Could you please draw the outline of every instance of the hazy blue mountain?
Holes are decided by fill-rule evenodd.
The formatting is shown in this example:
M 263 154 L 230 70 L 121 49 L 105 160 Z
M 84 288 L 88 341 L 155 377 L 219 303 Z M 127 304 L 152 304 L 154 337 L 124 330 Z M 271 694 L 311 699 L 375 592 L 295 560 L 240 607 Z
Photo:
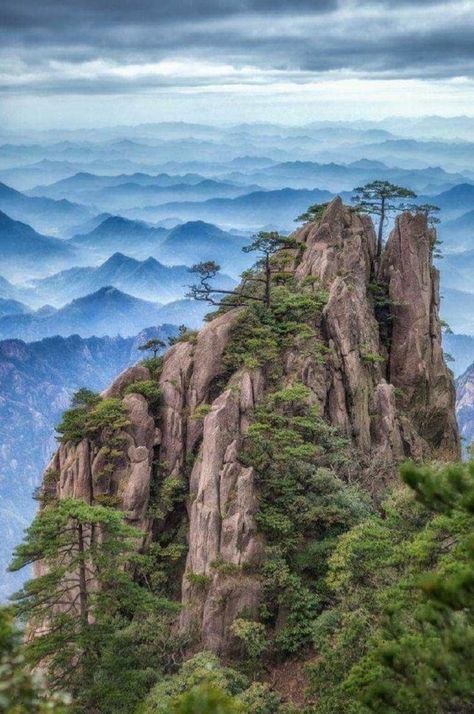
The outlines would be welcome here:
M 57 307 L 71 300 L 96 291 L 102 287 L 112 286 L 133 296 L 153 301 L 168 302 L 182 298 L 188 290 L 189 284 L 193 282 L 193 277 L 185 265 L 167 266 L 150 257 L 142 262 L 118 252 L 97 268 L 87 267 L 76 267 L 33 282 L 36 303 L 41 304 L 47 302 Z M 230 289 L 235 285 L 235 281 L 224 275 L 216 277 L 215 284 L 225 289 Z
M 470 141 L 460 141 L 456 142 L 439 140 L 433 141 L 419 140 L 411 138 L 395 139 L 380 142 L 366 143 L 325 148 L 318 152 L 318 161 L 329 161 L 346 162 L 351 159 L 358 159 L 365 158 L 378 160 L 390 165 L 406 168 L 422 168 L 441 165 L 445 170 L 463 172 L 472 168 L 474 157 L 474 142 Z
M 172 176 L 165 174 L 154 176 L 143 173 L 114 176 L 99 176 L 87 173 L 80 173 L 48 186 L 39 186 L 29 192 L 30 195 L 41 196 L 48 196 L 55 199 L 66 198 L 93 205 L 107 211 L 115 211 L 121 213 L 124 209 L 155 203 L 163 203 L 175 200 L 203 200 L 214 197 L 235 197 L 259 188 L 251 185 L 234 184 L 228 181 L 216 180 L 193 174 L 182 176 Z
M 452 187 L 449 189 L 433 196 L 420 196 L 418 201 L 432 203 L 438 206 L 442 211 L 442 216 L 443 220 L 450 218 L 455 218 L 461 216 L 474 207 L 474 185 L 470 183 L 462 183 Z
M 205 315 L 211 312 L 215 309 L 206 302 L 197 301 L 189 299 L 184 299 L 172 302 L 165 305 L 158 310 L 158 322 L 177 324 L 178 325 L 183 324 L 192 329 L 198 329 L 202 324 Z
M 459 217 L 449 221 L 444 221 L 440 227 L 440 235 L 444 242 L 446 247 L 453 250 L 468 249 L 474 249 L 474 210 L 470 210 Z
M 166 229 L 153 227 L 143 221 L 131 220 L 118 216 L 109 216 L 92 230 L 87 233 L 75 235 L 68 243 L 78 248 L 97 259 L 104 259 L 119 250 L 135 257 L 143 259 L 156 254 L 158 247 L 168 234 Z
M 23 276 L 42 275 L 49 271 L 63 267 L 73 259 L 75 252 L 72 246 L 58 239 L 37 233 L 30 225 L 14 219 L 0 210 L 0 260 L 3 270 L 16 279 Z
M 25 302 L 28 304 L 30 304 L 28 300 L 29 296 L 29 291 L 18 287 L 10 282 L 6 279 L 0 275 L 0 298 L 8 300 L 15 300 L 21 302 Z
M 177 329 L 169 324 L 160 327 L 148 328 L 136 337 L 93 337 L 84 339 L 76 335 L 67 338 L 55 337 L 28 344 L 18 340 L 0 341 L 0 443 L 0 516 L 2 520 L 2 537 L 0 545 L 0 601 L 4 601 L 26 579 L 26 573 L 4 574 L 14 547 L 22 538 L 22 531 L 31 521 L 37 506 L 31 495 L 40 482 L 41 474 L 55 448 L 54 427 L 59 422 L 62 412 L 68 407 L 72 394 L 83 386 L 99 391 L 106 387 L 120 372 L 143 357 L 137 348 L 149 338 L 156 336 L 166 341 Z
M 278 188 L 282 186 L 294 188 L 309 188 L 314 186 L 335 192 L 350 191 L 355 187 L 377 179 L 390 181 L 407 187 L 418 192 L 424 192 L 429 188 L 431 192 L 441 191 L 445 188 L 465 181 L 466 177 L 459 173 L 448 173 L 440 167 L 432 167 L 421 169 L 406 169 L 387 166 L 380 161 L 360 160 L 347 164 L 339 164 L 335 163 L 323 164 L 311 161 L 294 161 L 275 164 L 263 168 L 246 175 L 240 172 L 227 174 L 227 178 L 232 181 L 248 182 L 253 181 L 268 188 Z
M 212 224 L 201 221 L 193 221 L 177 226 L 169 232 L 167 237 L 160 246 L 157 254 L 159 259 L 165 263 L 172 264 L 177 264 L 185 262 L 189 264 L 195 263 L 205 260 L 215 260 L 225 272 L 230 274 L 234 277 L 255 261 L 253 256 L 242 252 L 242 248 L 249 242 L 249 238 L 224 231 Z
M 452 330 L 456 333 L 468 335 L 474 335 L 474 293 L 470 293 L 455 289 L 444 287 L 441 285 L 441 305 L 440 312 L 442 317 L 449 325 Z
M 469 293 L 474 293 L 474 249 L 457 253 L 445 253 L 443 258 L 438 261 L 438 266 L 441 272 L 442 286 L 448 288 L 452 288 L 468 292 Z M 474 240 L 471 240 L 472 245 Z
M 27 191 L 32 189 L 39 184 L 49 184 L 65 178 L 75 173 L 76 169 L 74 165 L 66 162 L 54 161 L 48 159 L 44 159 L 38 162 L 29 165 L 0 170 L 0 181 L 4 182 L 10 186 L 20 191 Z
M 14 219 L 27 222 L 36 230 L 47 234 L 60 235 L 69 226 L 75 225 L 91 217 L 92 213 L 90 209 L 63 199 L 58 201 L 47 198 L 28 196 L 0 182 L 0 210 L 5 212 Z
M 21 315 L 10 315 L 0 318 L 0 339 L 16 338 L 29 341 L 55 335 L 68 336 L 77 333 L 84 337 L 92 336 L 115 335 L 130 336 L 147 325 L 157 323 L 159 304 L 135 298 L 112 287 L 107 286 L 89 295 L 74 300 L 58 310 L 50 307 L 32 313 Z
M 77 225 L 71 226 L 68 230 L 64 231 L 64 238 L 72 238 L 77 235 L 83 235 L 91 232 L 107 219 L 113 217 L 113 214 L 106 212 L 102 212 L 95 215 L 91 218 Z
M 152 185 L 143 185 L 132 183 L 125 183 L 98 191 L 87 195 L 88 202 L 104 207 L 108 210 L 123 211 L 128 208 L 143 207 L 152 204 L 159 204 L 174 201 L 199 201 L 213 198 L 228 197 L 232 198 L 260 189 L 256 185 L 244 186 L 222 181 L 218 181 L 210 179 L 204 179 L 198 183 L 188 184 L 178 184 L 167 187 L 160 187 Z
M 16 315 L 25 314 L 30 312 L 30 308 L 24 304 L 16 300 L 0 298 L 0 317 L 7 315 Z
M 463 373 L 474 361 L 474 336 L 462 334 L 457 334 L 443 333 L 443 348 L 455 361 L 449 362 L 449 366 L 456 377 Z
M 334 194 L 317 189 L 309 190 L 298 190 L 285 188 L 280 190 L 270 191 L 258 191 L 232 199 L 213 199 L 202 202 L 173 202 L 158 206 L 153 206 L 135 210 L 132 215 L 149 220 L 159 220 L 169 215 L 178 216 L 183 220 L 188 221 L 200 220 L 238 228 L 257 230 L 263 225 L 270 223 L 278 225 L 283 229 L 288 230 L 294 228 L 294 219 L 305 210 L 311 204 L 330 201 Z

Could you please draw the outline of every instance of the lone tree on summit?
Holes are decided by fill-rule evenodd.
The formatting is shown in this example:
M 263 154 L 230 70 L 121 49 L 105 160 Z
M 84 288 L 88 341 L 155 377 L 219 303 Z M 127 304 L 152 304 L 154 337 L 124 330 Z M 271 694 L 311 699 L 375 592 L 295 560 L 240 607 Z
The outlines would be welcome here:
M 400 202 L 404 199 L 411 198 L 416 198 L 416 193 L 406 188 L 391 183 L 387 181 L 376 180 L 361 187 L 356 187 L 353 193 L 352 200 L 356 205 L 356 209 L 371 214 L 379 215 L 379 220 L 377 240 L 377 258 L 381 255 L 383 240 L 383 229 L 385 220 L 388 215 L 393 212 L 402 210 L 409 207 L 409 206 Z

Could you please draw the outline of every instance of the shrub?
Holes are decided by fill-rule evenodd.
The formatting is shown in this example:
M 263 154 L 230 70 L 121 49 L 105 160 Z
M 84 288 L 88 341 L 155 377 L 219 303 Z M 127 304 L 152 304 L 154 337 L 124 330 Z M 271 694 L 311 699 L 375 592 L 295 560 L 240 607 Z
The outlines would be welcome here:
M 134 393 L 144 396 L 152 410 L 154 410 L 159 406 L 162 392 L 159 384 L 154 380 L 143 380 L 134 382 L 127 386 L 124 392 L 125 395 Z
M 151 376 L 154 380 L 158 380 L 161 374 L 163 367 L 163 356 L 157 356 L 155 357 L 150 357 L 142 360 L 141 364 L 147 368 L 150 372 Z
M 212 410 L 212 406 L 208 404 L 202 404 L 196 408 L 190 418 L 193 420 L 200 420 L 205 418 Z
M 237 618 L 232 624 L 230 629 L 235 638 L 241 642 L 246 658 L 249 664 L 255 666 L 257 661 L 268 647 L 268 641 L 266 637 L 266 630 L 263 624 L 258 622 Z
M 129 424 L 128 416 L 125 408 L 120 399 L 103 399 L 98 395 L 91 393 L 92 397 L 87 396 L 87 402 L 84 398 L 84 393 L 89 390 L 81 390 L 73 397 L 72 404 L 79 404 L 64 412 L 61 422 L 56 428 L 61 442 L 71 441 L 77 443 L 88 436 L 92 437 L 97 436 L 102 429 L 108 429 L 114 431 L 122 429 Z

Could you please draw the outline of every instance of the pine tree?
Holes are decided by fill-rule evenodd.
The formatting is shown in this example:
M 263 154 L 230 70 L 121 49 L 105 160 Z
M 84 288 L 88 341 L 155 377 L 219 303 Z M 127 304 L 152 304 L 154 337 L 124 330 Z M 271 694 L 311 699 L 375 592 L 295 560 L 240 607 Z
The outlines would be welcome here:
M 28 623 L 28 630 L 36 633 L 27 640 L 25 651 L 27 660 L 31 666 L 47 665 L 49 685 L 52 690 L 66 690 L 87 709 L 87 702 L 95 676 L 99 670 L 102 652 L 117 629 L 128 623 L 135 613 L 152 609 L 155 605 L 153 596 L 134 582 L 128 563 L 141 535 L 139 531 L 125 524 L 121 512 L 102 506 L 91 506 L 74 498 L 51 502 L 42 508 L 27 532 L 24 543 L 17 548 L 10 569 L 15 571 L 35 563 L 38 575 L 27 583 L 14 597 L 17 614 Z
M 416 197 L 415 193 L 409 189 L 395 185 L 387 181 L 383 181 L 377 180 L 360 187 L 354 189 L 352 200 L 356 205 L 356 209 L 373 215 L 374 214 L 379 216 L 379 220 L 377 238 L 377 257 L 380 257 L 382 251 L 384 222 L 389 214 L 398 211 L 412 207 L 402 203 L 403 199 Z

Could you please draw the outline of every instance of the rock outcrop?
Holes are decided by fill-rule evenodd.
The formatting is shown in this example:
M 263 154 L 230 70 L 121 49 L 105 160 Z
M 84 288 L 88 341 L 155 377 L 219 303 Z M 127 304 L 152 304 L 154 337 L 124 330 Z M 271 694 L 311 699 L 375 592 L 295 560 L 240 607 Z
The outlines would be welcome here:
M 438 275 L 431 262 L 432 235 L 423 216 L 406 214 L 398 219 L 376 272 L 376 238 L 371 220 L 347 207 L 338 198 L 328 206 L 319 222 L 306 225 L 294 235 L 301 248 L 293 250 L 293 273 L 298 285 L 316 284 L 328 294 L 323 311 L 311 326 L 313 346 L 324 346 L 323 358 L 313 349 L 288 348 L 284 356 L 279 379 L 283 387 L 299 381 L 309 389 L 310 398 L 328 422 L 339 429 L 351 446 L 354 462 L 345 468 L 376 496 L 395 476 L 397 464 L 404 458 L 458 458 L 459 444 L 454 412 L 454 385 L 441 353 Z M 256 366 L 229 373 L 224 354 L 240 312 L 236 308 L 213 319 L 190 341 L 176 343 L 165 355 L 159 380 L 162 392 L 159 417 L 154 418 L 143 395 L 129 394 L 122 399 L 131 423 L 121 431 L 128 444 L 122 460 L 106 479 L 101 476 L 101 448 L 89 440 L 61 446 L 49 468 L 60 473 L 55 495 L 79 497 L 93 503 L 99 494 L 118 495 L 128 518 L 143 529 L 145 538 L 152 539 L 156 525 L 147 511 L 151 485 L 175 477 L 183 483 L 188 496 L 182 514 L 188 533 L 188 551 L 182 574 L 181 598 L 183 606 L 177 627 L 191 634 L 198 646 L 225 653 L 232 645 L 229 628 L 239 613 L 258 613 L 262 585 L 255 571 L 264 553 L 264 543 L 257 526 L 258 490 L 254 469 L 239 462 L 239 450 L 256 406 L 269 388 L 266 371 Z M 138 380 L 151 379 L 147 369 L 139 365 L 120 376 L 107 391 L 105 396 L 121 396 L 125 387 Z

